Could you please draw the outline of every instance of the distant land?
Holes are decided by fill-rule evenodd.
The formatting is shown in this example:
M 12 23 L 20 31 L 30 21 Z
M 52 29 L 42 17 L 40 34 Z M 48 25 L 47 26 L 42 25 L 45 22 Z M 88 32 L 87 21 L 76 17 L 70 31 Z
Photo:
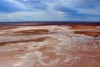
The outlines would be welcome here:
M 17 22 L 0 22 L 0 25 L 7 25 L 5 24 L 9 25 L 13 25 L 18 24 L 18 25 L 22 24 L 31 25 L 58 25 L 71 24 L 80 24 L 85 25 L 83 24 L 88 25 L 86 24 L 91 25 L 100 25 L 100 22 L 88 21 L 21 21 Z

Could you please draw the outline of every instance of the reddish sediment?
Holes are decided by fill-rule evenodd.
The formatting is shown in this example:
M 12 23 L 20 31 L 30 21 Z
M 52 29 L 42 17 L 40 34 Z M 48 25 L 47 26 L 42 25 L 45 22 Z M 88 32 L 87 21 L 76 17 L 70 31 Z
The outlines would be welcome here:
M 17 25 L 19 24 L 12 26 L 0 27 L 0 67 L 100 67 L 100 27 L 96 25 L 78 25 L 80 24 L 74 25 L 42 25 L 41 27 L 41 23 L 39 26 L 32 25 L 30 26 L 25 24 Z

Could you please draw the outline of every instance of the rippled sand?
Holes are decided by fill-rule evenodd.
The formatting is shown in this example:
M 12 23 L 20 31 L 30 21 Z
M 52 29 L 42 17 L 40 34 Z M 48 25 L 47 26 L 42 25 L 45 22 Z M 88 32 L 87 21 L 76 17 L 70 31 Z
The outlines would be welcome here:
M 72 26 L 62 25 L 54 25 L 36 26 L 20 26 L 16 25 L 14 26 L 6 26 L 0 27 L 0 67 L 100 67 L 100 26 L 88 26 L 76 25 Z

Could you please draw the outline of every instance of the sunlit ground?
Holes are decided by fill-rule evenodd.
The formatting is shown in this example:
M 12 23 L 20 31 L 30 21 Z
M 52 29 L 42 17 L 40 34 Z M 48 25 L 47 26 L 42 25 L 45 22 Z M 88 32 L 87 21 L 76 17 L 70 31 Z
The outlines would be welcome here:
M 20 24 L 16 24 L 18 25 L 1 25 L 0 30 L 0 67 L 100 67 L 100 26 L 94 25 L 79 25 L 75 24 L 71 25 L 40 25 L 36 26 L 34 25 Z

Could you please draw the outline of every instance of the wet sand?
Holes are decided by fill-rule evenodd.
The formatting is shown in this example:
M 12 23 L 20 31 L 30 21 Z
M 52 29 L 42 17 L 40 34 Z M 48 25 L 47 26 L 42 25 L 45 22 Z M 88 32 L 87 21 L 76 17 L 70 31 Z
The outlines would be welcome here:
M 0 29 L 0 67 L 100 67 L 100 26 L 98 25 L 90 25 L 84 24 L 86 25 L 80 24 L 64 24 L 60 25 L 54 24 L 33 24 L 16 24 L 12 25 L 0 25 L 1 26 Z

